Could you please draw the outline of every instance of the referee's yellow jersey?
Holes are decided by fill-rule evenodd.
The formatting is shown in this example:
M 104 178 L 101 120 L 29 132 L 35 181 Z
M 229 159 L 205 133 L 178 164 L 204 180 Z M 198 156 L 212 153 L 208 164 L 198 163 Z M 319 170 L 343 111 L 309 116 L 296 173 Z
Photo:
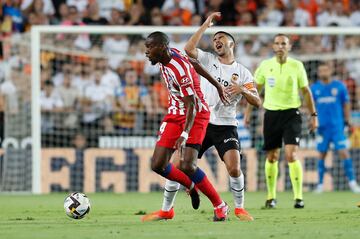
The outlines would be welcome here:
M 301 106 L 299 91 L 299 89 L 309 85 L 306 72 L 302 62 L 289 57 L 284 64 L 280 64 L 275 57 L 270 59 L 262 61 L 259 67 L 256 69 L 254 77 L 257 84 L 265 85 L 265 97 L 263 105 L 264 108 L 270 110 L 284 110 L 292 108 L 297 108 Z

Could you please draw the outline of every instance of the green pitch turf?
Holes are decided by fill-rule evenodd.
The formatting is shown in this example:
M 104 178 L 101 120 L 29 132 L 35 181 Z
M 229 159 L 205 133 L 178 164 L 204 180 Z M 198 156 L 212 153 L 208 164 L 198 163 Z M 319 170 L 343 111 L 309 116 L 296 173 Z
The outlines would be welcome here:
M 271 210 L 260 209 L 264 205 L 265 193 L 246 193 L 246 207 L 256 220 L 252 222 L 239 222 L 233 213 L 232 195 L 228 193 L 222 195 L 232 207 L 229 220 L 225 222 L 212 222 L 212 214 L 211 205 L 204 196 L 201 197 L 202 203 L 198 211 L 192 210 L 189 199 L 184 192 L 179 192 L 176 207 L 176 215 L 174 220 L 143 223 L 140 221 L 141 213 L 160 209 L 162 197 L 162 193 L 142 194 L 135 193 L 121 194 L 88 194 L 92 204 L 91 213 L 81 220 L 74 220 L 67 217 L 63 209 L 63 200 L 67 194 L 55 194 L 39 196 L 0 195 L 0 239 L 7 239 L 33 238 L 40 239 L 86 238 L 91 239 L 122 238 L 127 239 L 160 238 L 177 239 L 184 238 L 188 239 L 197 238 L 201 239 L 230 238 L 252 239 L 257 238 L 299 238 L 303 239 L 312 238 L 347 238 L 360 238 L 360 209 L 355 206 L 360 199 L 360 195 L 355 195 L 349 192 L 329 193 L 318 195 L 307 193 L 305 197 L 306 209 L 293 209 L 292 195 L 288 193 L 280 193 L 278 197 L 278 208 Z

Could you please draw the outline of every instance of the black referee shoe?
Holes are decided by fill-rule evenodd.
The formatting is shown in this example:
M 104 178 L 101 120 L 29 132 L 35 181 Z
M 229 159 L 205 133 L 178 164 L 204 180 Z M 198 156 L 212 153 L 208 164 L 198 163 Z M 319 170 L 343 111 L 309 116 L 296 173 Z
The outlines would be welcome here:
M 304 201 L 301 199 L 295 199 L 294 209 L 295 208 L 300 209 L 304 208 Z
M 276 199 L 270 199 L 266 200 L 265 204 L 265 208 L 268 209 L 272 209 L 276 208 L 277 201 L 276 200 Z

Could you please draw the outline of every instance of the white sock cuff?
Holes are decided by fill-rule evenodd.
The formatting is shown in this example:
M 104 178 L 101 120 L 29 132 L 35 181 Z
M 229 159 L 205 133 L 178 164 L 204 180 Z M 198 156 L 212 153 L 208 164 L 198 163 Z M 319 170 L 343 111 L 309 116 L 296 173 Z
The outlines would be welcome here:
M 180 189 L 180 184 L 178 182 L 169 180 L 167 179 L 165 183 L 165 187 L 164 185 L 165 190 L 170 191 L 175 191 Z

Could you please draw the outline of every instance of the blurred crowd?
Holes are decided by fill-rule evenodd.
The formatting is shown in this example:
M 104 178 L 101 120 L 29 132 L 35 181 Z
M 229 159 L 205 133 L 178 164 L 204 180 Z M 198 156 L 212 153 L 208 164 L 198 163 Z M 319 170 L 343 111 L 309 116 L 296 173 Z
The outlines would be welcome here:
M 150 0 L 50 0 L 2 0 L 2 7 L 0 15 L 1 26 L 3 34 L 14 32 L 21 32 L 28 31 L 32 25 L 158 25 L 169 25 L 173 26 L 184 25 L 199 25 L 210 12 L 218 11 L 222 12 L 222 19 L 216 24 L 234 26 L 326 26 L 330 25 L 345 26 L 360 26 L 360 20 L 359 1 L 355 0 Z
M 63 137 L 74 135 L 74 131 L 88 132 L 86 136 L 96 141 L 98 135 L 155 135 L 160 121 L 167 108 L 167 91 L 160 78 L 158 69 L 147 61 L 144 52 L 144 35 L 100 34 L 43 34 L 41 41 L 41 98 L 43 146 L 59 146 L 57 135 Z M 217 11 L 222 12 L 222 18 L 215 24 L 221 26 L 336 26 L 341 27 L 360 26 L 360 1 L 352 0 L 155 0 L 148 1 L 121 0 L 3 0 L 0 15 L 1 39 L 4 59 L 9 62 L 13 70 L 11 77 L 12 83 L 6 81 L 1 84 L 1 94 L 11 96 L 15 89 L 22 87 L 27 91 L 30 87 L 29 82 L 24 82 L 23 74 L 30 76 L 30 56 L 29 45 L 20 44 L 6 45 L 6 39 L 18 34 L 25 35 L 33 25 L 111 25 L 200 26 L 210 12 Z M 311 83 L 317 80 L 317 64 L 324 59 L 333 65 L 334 77 L 344 82 L 349 89 L 352 111 L 359 111 L 360 75 L 360 38 L 354 35 L 344 36 L 304 36 L 292 35 L 293 53 L 304 62 Z M 271 36 L 236 36 L 237 43 L 236 52 L 236 59 L 253 72 L 260 61 L 271 56 Z M 174 35 L 170 36 L 172 47 L 182 50 L 190 35 Z M 200 43 L 200 48 L 211 52 L 212 48 L 210 36 L 205 36 Z M 243 107 L 239 106 L 240 115 Z M 261 133 L 258 128 L 254 132 Z M 7 58 L 6 51 L 10 52 Z

